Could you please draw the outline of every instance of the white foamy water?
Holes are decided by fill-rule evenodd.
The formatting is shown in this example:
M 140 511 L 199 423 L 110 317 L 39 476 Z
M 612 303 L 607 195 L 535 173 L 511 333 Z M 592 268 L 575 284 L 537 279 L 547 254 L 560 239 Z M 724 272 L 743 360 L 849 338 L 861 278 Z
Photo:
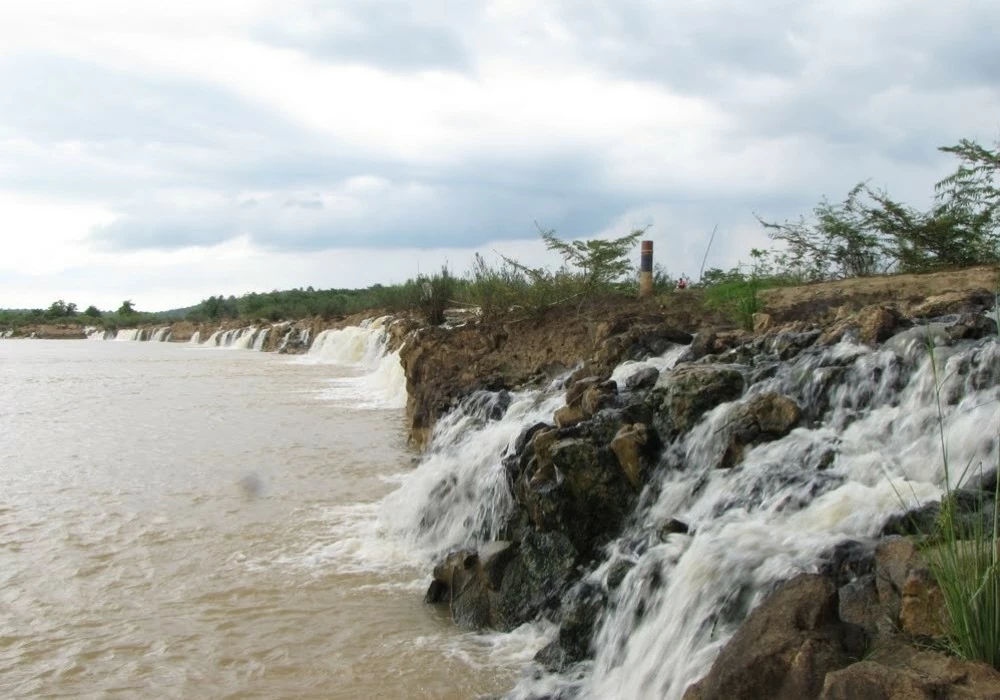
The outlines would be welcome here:
M 360 326 L 321 331 L 316 337 L 302 361 L 306 362 L 334 364 L 346 369 L 345 375 L 329 380 L 330 387 L 320 395 L 327 400 L 349 403 L 357 408 L 370 409 L 396 409 L 405 407 L 407 398 L 405 374 L 400 364 L 398 351 L 388 352 L 388 316 L 364 321 Z
M 911 334 L 883 350 L 878 352 L 846 342 L 778 366 L 775 375 L 752 386 L 741 400 L 714 408 L 693 431 L 668 448 L 650 493 L 655 495 L 641 511 L 637 522 L 607 549 L 607 559 L 588 578 L 603 585 L 612 566 L 624 560 L 635 565 L 614 593 L 596 632 L 596 657 L 564 676 L 546 675 L 525 682 L 509 697 L 532 698 L 563 691 L 582 698 L 681 698 L 687 687 L 704 675 L 741 620 L 778 583 L 802 572 L 815 571 L 823 555 L 847 538 L 863 540 L 876 536 L 889 515 L 939 496 L 944 479 L 938 418 L 937 387 L 942 398 L 942 418 L 953 484 L 969 464 L 974 471 L 996 465 L 1000 423 L 1000 346 L 995 339 L 936 351 L 937 375 L 924 345 L 911 343 Z M 717 469 L 725 444 L 722 434 L 740 404 L 764 391 L 778 391 L 794 397 L 805 410 L 807 421 L 785 438 L 751 449 L 737 469 Z M 690 525 L 691 533 L 660 537 L 657 533 L 672 517 Z

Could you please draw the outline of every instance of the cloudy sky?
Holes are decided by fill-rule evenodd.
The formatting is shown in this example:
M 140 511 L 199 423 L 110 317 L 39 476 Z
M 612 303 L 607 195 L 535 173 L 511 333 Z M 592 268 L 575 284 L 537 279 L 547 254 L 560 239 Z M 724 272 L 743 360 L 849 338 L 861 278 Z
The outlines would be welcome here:
M 932 184 L 952 167 L 934 148 L 968 137 L 991 143 L 1000 131 L 1000 3 L 993 0 L 519 0 L 0 0 L 0 307 L 46 306 L 56 298 L 109 308 L 130 297 L 145 311 L 193 304 L 207 295 L 304 286 L 349 287 L 401 280 L 447 263 L 462 272 L 476 251 L 502 251 L 533 263 L 552 261 L 538 243 L 534 221 L 571 238 L 620 234 L 647 224 L 660 263 L 695 277 L 713 225 L 720 227 L 708 266 L 729 266 L 765 240 L 752 213 L 780 219 L 808 211 L 823 194 L 837 197 L 865 177 L 916 204 L 925 204 Z

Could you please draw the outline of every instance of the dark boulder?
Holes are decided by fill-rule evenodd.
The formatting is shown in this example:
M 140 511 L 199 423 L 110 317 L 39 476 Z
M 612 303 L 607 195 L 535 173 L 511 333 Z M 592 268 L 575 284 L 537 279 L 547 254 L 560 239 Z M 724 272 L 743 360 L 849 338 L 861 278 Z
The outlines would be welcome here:
M 652 388 L 656 383 L 660 373 L 658 369 L 654 367 L 644 367 L 628 377 L 625 381 L 625 388 L 630 391 Z
M 556 531 L 566 533 L 579 553 L 589 556 L 596 545 L 608 539 L 619 531 L 622 523 L 634 504 L 635 494 L 614 454 L 606 447 L 598 448 L 592 441 L 578 437 L 560 438 L 555 430 L 537 434 L 531 445 L 532 453 L 527 466 L 514 486 L 515 498 L 525 509 L 534 527 L 541 532 Z
M 744 389 L 744 378 L 740 371 L 730 365 L 685 365 L 661 375 L 656 387 L 649 396 L 655 414 L 654 425 L 663 437 L 679 434 L 690 430 L 706 412 L 718 405 L 738 398 Z
M 498 610 L 498 593 L 506 568 L 519 551 L 508 542 L 494 542 L 483 546 L 479 551 L 464 549 L 450 553 L 434 569 L 432 582 L 425 596 L 425 603 L 447 603 L 454 621 L 461 626 L 471 629 L 494 628 L 505 628 L 505 622 Z
M 569 538 L 561 532 L 528 532 L 520 543 L 517 556 L 512 559 L 504 571 L 497 600 L 498 615 L 504 622 L 504 628 L 509 629 L 536 618 L 541 612 L 557 610 L 562 597 L 574 577 L 578 560 L 578 554 Z
M 571 589 L 563 603 L 558 634 L 555 640 L 538 652 L 535 659 L 553 671 L 562 671 L 568 666 L 593 656 L 592 641 L 597 620 L 607 603 L 607 594 L 600 586 L 590 583 L 582 583 Z

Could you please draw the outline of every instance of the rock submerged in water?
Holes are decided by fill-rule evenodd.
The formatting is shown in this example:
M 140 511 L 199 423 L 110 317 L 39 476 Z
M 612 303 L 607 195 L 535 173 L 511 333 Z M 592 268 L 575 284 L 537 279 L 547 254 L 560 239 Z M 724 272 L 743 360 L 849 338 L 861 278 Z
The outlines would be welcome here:
M 577 563 L 577 554 L 571 542 L 561 533 L 529 533 L 519 543 L 493 542 L 484 545 L 477 551 L 465 549 L 450 553 L 434 568 L 432 580 L 424 599 L 428 604 L 447 604 L 455 623 L 469 629 L 490 629 L 508 630 L 533 619 L 544 610 L 554 610 L 568 585 Z

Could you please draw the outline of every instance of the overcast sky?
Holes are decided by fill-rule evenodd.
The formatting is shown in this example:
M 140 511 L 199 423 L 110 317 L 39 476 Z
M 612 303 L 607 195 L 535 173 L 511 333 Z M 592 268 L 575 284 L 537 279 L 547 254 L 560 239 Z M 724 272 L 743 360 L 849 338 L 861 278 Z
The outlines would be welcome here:
M 304 286 L 349 287 L 396 281 L 447 263 L 461 273 L 476 251 L 503 251 L 533 263 L 552 261 L 538 243 L 534 221 L 569 238 L 616 235 L 649 224 L 658 263 L 695 277 L 713 225 L 720 228 L 708 266 L 730 266 L 766 240 L 752 213 L 780 219 L 808 212 L 821 196 L 841 197 L 856 181 L 869 178 L 901 199 L 924 205 L 934 182 L 953 167 L 935 148 L 968 137 L 991 143 L 1000 131 L 1000 3 L 993 0 L 646 0 L 427 0 L 408 2 L 372 0 L 0 0 L 0 307 L 44 307 L 57 298 L 111 309 L 128 297 L 143 311 L 190 305 L 206 296 Z

